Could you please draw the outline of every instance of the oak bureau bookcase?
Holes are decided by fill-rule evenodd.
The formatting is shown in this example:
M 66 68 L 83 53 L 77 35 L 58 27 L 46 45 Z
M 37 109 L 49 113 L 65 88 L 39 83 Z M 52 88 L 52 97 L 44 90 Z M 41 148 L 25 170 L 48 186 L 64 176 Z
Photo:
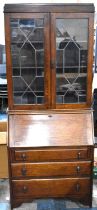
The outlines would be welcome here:
M 34 199 L 39 198 L 59 198 L 70 199 L 77 202 L 81 202 L 86 205 L 92 206 L 92 179 L 93 157 L 93 122 L 91 106 L 92 96 L 92 73 L 93 51 L 93 30 L 94 8 L 93 4 L 5 4 L 4 10 L 5 18 L 5 31 L 6 53 L 8 88 L 8 147 L 9 169 L 11 208 L 18 206 L 24 202 L 30 202 Z

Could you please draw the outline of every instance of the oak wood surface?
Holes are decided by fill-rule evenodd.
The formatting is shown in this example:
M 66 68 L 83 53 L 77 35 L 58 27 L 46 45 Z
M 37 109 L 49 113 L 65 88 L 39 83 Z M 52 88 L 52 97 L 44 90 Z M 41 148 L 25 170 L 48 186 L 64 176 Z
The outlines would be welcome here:
M 61 147 L 63 148 L 56 147 L 42 148 L 38 147 L 34 149 L 33 147 L 31 151 L 31 148 L 26 149 L 26 148 L 21 150 L 20 147 L 18 150 L 16 149 L 12 151 L 11 152 L 10 159 L 12 156 L 12 162 L 17 162 L 21 161 L 26 162 L 36 162 L 53 161 L 66 161 L 71 160 L 69 161 L 78 160 L 90 160 L 91 158 L 91 152 L 89 147 L 89 149 L 86 147 L 82 147 L 78 146 L 80 147 Z
M 35 197 L 61 197 L 68 196 L 72 195 L 72 193 L 75 195 L 81 195 L 81 194 L 85 195 L 89 193 L 90 193 L 90 178 L 71 178 L 73 179 L 67 178 L 62 178 L 58 179 L 38 179 L 20 180 L 14 180 L 12 181 L 13 193 L 13 197 L 23 197 L 25 198 L 27 196 L 31 197 L 32 195 L 33 199 Z M 79 189 L 76 188 L 79 186 Z
M 28 202 L 35 198 L 69 198 L 72 200 L 79 201 L 88 205 L 92 206 L 92 190 L 93 182 L 92 178 L 93 160 L 93 115 L 91 110 L 86 110 L 91 106 L 92 80 L 92 74 L 93 48 L 93 22 L 94 4 L 16 4 L 6 4 L 4 8 L 5 18 L 5 22 L 7 65 L 8 93 L 8 103 L 9 107 L 8 122 L 8 145 L 9 167 L 10 190 L 11 204 L 11 208 L 15 207 L 24 202 Z M 12 65 L 11 50 L 11 41 L 10 18 L 21 18 L 25 19 L 30 18 L 44 18 L 44 37 L 45 41 L 44 46 L 44 58 L 45 62 L 44 67 L 44 75 L 45 79 L 44 83 L 45 89 L 45 104 L 41 105 L 18 105 L 14 104 L 13 97 Z M 84 18 L 88 19 L 88 57 L 87 80 L 87 102 L 80 104 L 56 104 L 56 71 L 55 67 L 56 63 L 56 45 L 55 41 L 56 31 L 55 22 L 56 18 Z M 67 111 L 66 109 L 72 109 Z
M 10 138 L 9 145 L 11 147 L 41 147 L 62 146 L 78 146 L 93 145 L 93 132 L 92 117 L 91 113 L 80 113 L 76 114 L 70 113 L 64 113 L 66 114 L 36 115 L 10 115 L 9 118 L 9 131 L 8 129 L 9 135 L 9 140 Z
M 91 172 L 91 163 L 90 161 L 84 162 L 86 161 L 80 162 L 80 161 L 78 162 L 58 162 L 52 163 L 54 162 L 41 163 L 37 162 L 39 163 L 13 163 L 11 164 L 12 176 L 13 180 L 15 178 L 17 179 L 23 177 L 21 178 L 34 177 L 47 177 L 51 176 L 54 177 L 58 176 L 60 177 L 65 176 L 63 177 L 69 176 L 67 177 L 76 176 L 90 176 Z
M 94 11 L 94 6 L 91 2 L 91 4 L 84 4 L 86 3 L 82 4 L 81 3 L 79 4 L 74 3 L 72 4 L 57 4 L 59 5 L 53 4 L 49 4 L 45 3 L 47 4 L 5 4 L 4 8 L 4 12 L 6 13 L 11 12 L 9 13 L 13 12 L 17 13 L 21 12 L 25 13 L 29 12 L 33 13 L 31 12 L 65 12 L 72 13 L 70 12 L 74 13 L 83 12 L 83 13 L 88 12 L 93 13 Z

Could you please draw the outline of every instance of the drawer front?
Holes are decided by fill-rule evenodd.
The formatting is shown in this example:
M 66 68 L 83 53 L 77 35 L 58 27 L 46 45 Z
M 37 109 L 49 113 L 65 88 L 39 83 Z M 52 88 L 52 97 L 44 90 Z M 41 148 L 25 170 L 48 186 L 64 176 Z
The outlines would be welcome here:
M 25 180 L 19 180 L 17 181 L 13 180 L 12 183 L 13 196 L 16 198 L 23 197 L 29 196 L 29 198 L 31 197 L 35 198 L 44 197 L 68 197 L 74 195 L 83 196 L 90 193 L 90 179 L 86 178 L 80 179 L 74 178 L 70 179 L 68 178 L 64 179 L 63 178 L 59 179 L 41 179 Z
M 27 163 L 21 164 L 23 163 L 14 163 L 11 165 L 12 171 L 12 176 L 13 178 L 31 177 L 41 177 L 46 176 L 44 177 L 55 176 L 89 176 L 91 173 L 91 162 L 89 161 L 85 162 L 85 161 L 82 162 L 80 161 L 76 162 L 63 162 L 39 163 Z
M 16 150 L 15 153 L 15 161 L 29 161 L 34 162 L 51 161 L 55 161 L 74 160 L 72 159 L 77 160 L 89 159 L 88 158 L 88 149 L 86 148 L 82 148 L 84 149 L 44 149 L 38 150 L 40 149 L 36 150 L 18 150 L 20 151 Z

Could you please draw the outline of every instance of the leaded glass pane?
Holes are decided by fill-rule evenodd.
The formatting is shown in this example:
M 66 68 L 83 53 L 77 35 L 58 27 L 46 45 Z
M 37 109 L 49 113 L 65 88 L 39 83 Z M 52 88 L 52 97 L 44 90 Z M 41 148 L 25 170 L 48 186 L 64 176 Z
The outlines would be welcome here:
M 13 68 L 13 76 L 20 76 L 20 69 L 18 68 Z
M 86 101 L 86 93 L 87 87 L 86 89 L 87 79 L 87 58 L 88 38 L 88 19 L 64 19 L 60 18 L 62 19 L 56 19 L 56 103 L 64 104 L 65 103 L 85 103 Z
M 33 91 L 34 89 L 34 93 L 40 94 L 39 93 L 39 92 L 43 92 L 44 86 L 43 77 L 36 77 L 34 81 L 32 82 L 31 86 L 30 86 Z M 38 92 L 37 93 L 37 91 L 38 91 Z
M 26 87 L 26 84 L 22 77 L 13 77 L 13 91 L 16 92 L 21 91 L 19 92 L 25 91 Z
M 34 66 L 35 68 L 35 50 L 31 44 L 29 43 L 25 43 L 22 47 L 22 49 L 20 51 L 20 57 L 21 67 L 33 67 Z
M 29 86 L 31 83 L 32 82 L 35 80 L 36 76 L 36 69 L 34 68 L 21 68 L 21 75 L 22 77 Z
M 14 103 L 17 104 L 43 104 L 44 102 L 44 21 L 42 18 L 22 19 L 16 19 L 12 18 L 10 22 L 11 30 L 11 42 L 12 62 L 13 83 L 13 95 Z

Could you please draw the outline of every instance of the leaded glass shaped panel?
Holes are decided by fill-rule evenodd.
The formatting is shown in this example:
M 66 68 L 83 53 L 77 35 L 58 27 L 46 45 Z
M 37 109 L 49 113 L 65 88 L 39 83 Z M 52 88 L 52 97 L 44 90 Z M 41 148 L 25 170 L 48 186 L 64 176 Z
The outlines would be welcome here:
M 11 30 L 11 44 L 12 62 L 12 66 L 13 86 L 13 94 L 14 104 L 43 104 L 44 102 L 44 20 L 43 18 L 21 19 L 17 18 L 12 18 L 10 22 Z
M 69 19 L 59 18 L 61 19 L 56 19 L 56 102 L 57 104 L 74 103 L 84 103 L 86 102 L 87 80 L 87 60 L 88 40 L 88 19 Z

